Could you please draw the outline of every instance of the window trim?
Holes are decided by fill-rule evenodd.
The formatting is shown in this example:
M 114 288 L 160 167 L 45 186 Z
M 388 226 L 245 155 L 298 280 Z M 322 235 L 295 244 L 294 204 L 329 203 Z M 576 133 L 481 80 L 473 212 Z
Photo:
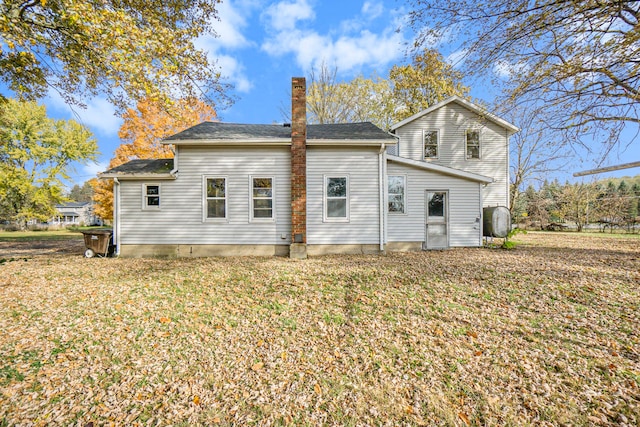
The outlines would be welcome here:
M 465 150 L 464 155 L 465 153 L 465 160 L 478 160 L 482 159 L 482 141 L 481 130 L 476 128 L 470 128 L 465 130 L 465 147 L 464 145 Z M 478 157 L 469 157 L 468 152 L 468 136 L 470 132 L 477 132 L 478 136 Z
M 406 174 L 392 174 L 387 176 L 387 187 L 386 191 L 387 197 L 387 214 L 395 216 L 408 215 L 407 194 L 407 184 L 408 180 Z M 403 205 L 404 209 L 403 212 L 393 212 L 389 211 L 389 196 L 396 193 L 389 193 L 389 177 L 402 177 L 404 182 Z
M 160 183 L 152 182 L 147 183 L 142 183 L 142 198 L 141 202 L 142 204 L 141 209 L 144 211 L 155 211 L 161 209 L 162 201 L 162 192 Z M 157 193 L 158 201 L 158 205 L 148 205 L 148 199 L 150 196 L 147 192 L 147 188 L 151 186 L 158 187 L 158 195 Z
M 229 183 L 228 176 L 224 175 L 203 175 L 202 182 L 202 222 L 228 222 L 229 215 L 228 211 Z M 219 217 L 213 218 L 208 217 L 208 205 L 207 201 L 210 199 L 207 196 L 207 179 L 224 179 L 225 185 L 225 195 L 224 199 L 225 203 L 225 216 L 218 218 Z M 220 198 L 211 198 L 214 199 L 222 199 Z
M 437 160 L 439 159 L 440 149 L 440 130 L 438 129 L 433 130 L 429 129 L 423 129 L 422 138 L 423 160 L 428 161 Z M 425 137 L 428 132 L 434 132 L 436 135 L 436 156 L 432 157 L 427 157 L 426 154 L 426 150 Z
M 275 183 L 276 181 L 274 176 L 256 175 L 249 175 L 249 222 L 275 222 L 276 218 L 276 196 Z M 256 179 L 271 179 L 271 189 L 272 193 L 270 198 L 272 202 L 271 212 L 273 216 L 266 218 L 259 217 L 257 219 L 254 215 L 254 202 L 253 189 L 254 191 L 253 180 Z M 270 199 L 264 197 L 260 199 Z
M 350 179 L 349 174 L 333 174 L 329 175 L 323 175 L 323 222 L 339 222 L 346 223 L 350 222 Z M 346 195 L 344 198 L 346 201 L 346 217 L 328 217 L 328 199 L 342 199 L 342 197 L 339 198 L 335 197 L 327 197 L 327 188 L 328 180 L 333 178 L 345 178 L 346 180 L 345 187 L 346 185 Z

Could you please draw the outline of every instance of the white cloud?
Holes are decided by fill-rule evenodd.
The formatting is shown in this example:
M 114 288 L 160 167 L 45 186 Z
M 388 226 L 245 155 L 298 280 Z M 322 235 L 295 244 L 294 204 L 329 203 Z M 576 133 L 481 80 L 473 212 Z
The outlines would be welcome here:
M 244 36 L 243 31 L 248 26 L 247 15 L 258 5 L 250 0 L 245 0 L 233 3 L 221 3 L 218 9 L 220 21 L 214 22 L 214 28 L 219 37 L 205 36 L 198 38 L 195 42 L 196 47 L 207 52 L 208 59 L 219 66 L 222 77 L 227 82 L 233 84 L 237 91 L 247 93 L 253 86 L 245 71 L 243 64 L 226 52 L 240 49 L 252 46 L 254 44 Z
M 309 70 L 314 67 L 319 67 L 322 62 L 331 66 L 336 66 L 340 72 L 353 70 L 363 66 L 383 66 L 393 61 L 402 55 L 401 47 L 404 40 L 401 34 L 390 31 L 386 31 L 381 34 L 375 34 L 365 30 L 353 36 L 344 35 L 334 40 L 329 36 L 324 36 L 314 32 L 303 33 L 301 30 L 292 31 L 279 33 L 276 37 L 264 43 L 262 47 L 266 52 L 273 56 L 280 56 L 291 53 L 295 56 L 297 64 L 305 70 Z
M 218 55 L 217 58 L 218 63 L 222 71 L 223 78 L 233 84 L 235 88 L 238 92 L 245 93 L 249 92 L 253 86 L 253 84 L 246 75 L 244 66 L 233 57 L 226 55 Z
M 106 171 L 108 168 L 109 164 L 108 160 L 104 162 L 98 162 L 94 163 L 92 162 L 88 164 L 82 166 L 83 178 L 87 178 L 81 181 L 85 181 L 92 178 L 97 176 L 97 174 Z
M 214 29 L 218 36 L 217 38 L 208 37 L 208 46 L 217 48 L 220 47 L 237 49 L 250 45 L 250 43 L 243 34 L 241 30 L 245 29 L 247 25 L 247 19 L 230 3 L 220 3 L 218 9 L 218 13 L 219 20 L 214 22 Z
M 293 1 L 284 1 L 273 4 L 267 8 L 263 15 L 269 22 L 269 25 L 275 30 L 280 31 L 293 30 L 296 26 L 298 20 L 311 20 L 316 17 L 313 10 L 306 0 L 295 0 Z
M 446 57 L 446 62 L 450 64 L 453 68 L 458 68 L 463 64 L 468 51 L 466 49 L 462 49 L 453 52 Z
M 363 15 L 369 19 L 374 19 L 382 15 L 383 11 L 384 11 L 384 7 L 382 3 L 378 1 L 378 2 L 365 1 L 362 7 L 361 12 Z
M 323 63 L 337 68 L 339 72 L 347 72 L 366 67 L 378 67 L 386 65 L 401 57 L 404 40 L 403 35 L 395 30 L 395 20 L 385 21 L 378 32 L 374 32 L 375 24 L 365 24 L 384 14 L 384 8 L 381 3 L 370 1 L 364 2 L 359 16 L 337 23 L 334 28 L 339 28 L 339 32 L 329 31 L 326 35 L 312 30 L 302 30 L 296 26 L 301 20 L 314 18 L 315 14 L 306 0 L 298 0 L 294 2 L 280 2 L 267 9 L 262 18 L 266 18 L 267 31 L 272 33 L 262 44 L 262 50 L 274 57 L 280 57 L 292 54 L 298 66 L 307 71 L 313 68 L 317 68 Z
M 75 106 L 70 106 L 60 97 L 58 93 L 50 91 L 45 101 L 46 105 L 50 108 L 59 113 L 63 113 L 67 118 L 71 118 L 88 127 L 95 133 L 98 132 L 108 136 L 116 136 L 123 121 L 115 114 L 115 108 L 106 98 L 102 97 L 94 98 L 85 102 L 87 106 L 86 108 Z

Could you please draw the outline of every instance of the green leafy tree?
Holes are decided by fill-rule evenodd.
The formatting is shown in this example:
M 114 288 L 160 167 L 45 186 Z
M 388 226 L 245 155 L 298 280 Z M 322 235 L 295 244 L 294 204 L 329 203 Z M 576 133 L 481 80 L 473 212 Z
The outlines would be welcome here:
M 91 185 L 90 181 L 85 181 L 82 185 L 76 184 L 72 187 L 67 196 L 67 198 L 73 201 L 78 202 L 91 202 L 93 195 L 93 188 Z
M 326 123 L 371 122 L 383 129 L 388 129 L 393 122 L 393 114 L 395 106 L 389 81 L 374 74 L 368 78 L 360 75 L 348 82 L 341 82 L 337 80 L 337 68 L 330 68 L 323 63 L 318 70 L 311 70 L 309 78 L 309 84 L 307 92 L 307 109 L 309 123 Z
M 338 69 L 322 64 L 319 70 L 312 70 L 309 77 L 309 85 L 307 93 L 307 110 L 310 123 L 340 123 L 369 121 L 386 130 L 393 124 L 453 95 L 467 96 L 469 89 L 461 84 L 459 73 L 446 63 L 440 54 L 433 50 L 427 50 L 414 57 L 411 64 L 393 66 L 387 79 L 374 74 L 368 78 L 360 75 L 350 81 L 342 82 L 337 79 Z M 287 110 L 283 109 L 283 115 L 288 118 Z
M 426 49 L 413 57 L 411 64 L 393 66 L 389 74 L 396 107 L 394 114 L 394 120 L 400 121 L 417 113 L 453 95 L 458 95 L 464 97 L 468 95 L 469 88 L 461 84 L 462 74 L 447 63 L 438 51 L 431 49 Z
M 211 24 L 216 22 L 218 0 L 181 0 L 148 2 L 139 0 L 119 1 L 43 0 L 13 1 L 0 1 L 0 76 L 16 94 L 30 100 L 40 98 L 50 89 L 60 93 L 67 102 L 81 104 L 81 99 L 88 94 L 104 93 L 112 103 L 124 110 L 131 100 L 150 99 L 170 105 L 173 98 L 201 96 L 204 92 L 211 96 L 222 95 L 225 87 L 220 84 L 220 74 L 208 58 L 206 52 L 195 47 L 193 41 L 199 36 L 215 35 Z
M 582 231 L 584 227 L 589 221 L 589 216 L 592 206 L 595 201 L 596 192 L 593 185 L 580 183 L 574 184 L 566 183 L 562 188 L 559 196 L 559 209 L 564 220 L 575 223 L 578 233 Z
M 97 145 L 90 132 L 75 121 L 54 120 L 47 117 L 45 107 L 32 102 L 21 102 L 8 98 L 0 107 L 0 160 L 2 164 L 0 171 L 0 217 L 6 220 L 18 221 L 23 227 L 29 219 L 47 220 L 55 213 L 54 205 L 65 200 L 62 180 L 69 179 L 68 171 L 72 162 L 84 162 L 96 159 Z
M 506 95 L 521 102 L 529 101 L 540 108 L 539 113 L 545 115 L 549 126 L 564 133 L 567 142 L 580 143 L 597 137 L 604 142 L 603 156 L 614 146 L 621 144 L 621 132 L 630 127 L 637 131 L 640 121 L 640 48 L 638 42 L 638 28 L 640 24 L 640 2 L 630 0 L 546 1 L 504 0 L 407 0 L 411 6 L 410 22 L 418 34 L 415 44 L 418 48 L 432 45 L 435 40 L 445 40 L 462 54 L 461 68 L 466 75 L 475 76 L 497 74 L 507 76 Z

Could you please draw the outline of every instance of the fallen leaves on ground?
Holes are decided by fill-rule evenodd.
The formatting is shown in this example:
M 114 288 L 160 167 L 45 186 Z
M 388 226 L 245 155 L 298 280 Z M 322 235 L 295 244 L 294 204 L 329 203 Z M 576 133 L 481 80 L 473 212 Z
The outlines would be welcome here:
M 0 425 L 212 425 L 570 425 L 638 425 L 640 421 L 640 251 L 638 238 L 618 239 L 568 234 L 528 233 L 515 250 L 473 249 L 363 256 L 329 256 L 300 261 L 278 258 L 126 259 L 85 259 L 80 255 L 49 255 L 0 265 Z

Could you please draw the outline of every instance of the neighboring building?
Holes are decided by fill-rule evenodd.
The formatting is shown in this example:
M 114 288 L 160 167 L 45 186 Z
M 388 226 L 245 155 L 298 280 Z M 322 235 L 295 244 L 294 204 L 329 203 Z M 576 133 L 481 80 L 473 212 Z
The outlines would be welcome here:
M 508 173 L 508 138 L 517 128 L 461 99 L 452 98 L 394 126 L 395 136 L 367 123 L 306 125 L 306 89 L 303 77 L 292 80 L 292 125 L 265 125 L 204 122 L 168 138 L 163 143 L 175 145 L 175 159 L 136 160 L 104 172 L 100 178 L 114 178 L 114 241 L 118 253 L 124 256 L 289 255 L 296 258 L 329 253 L 369 253 L 391 250 L 437 249 L 460 246 L 480 246 L 482 242 L 482 206 L 508 203 L 508 186 L 502 184 Z
M 93 203 L 91 202 L 71 202 L 54 206 L 59 213 L 50 221 L 51 224 L 65 226 L 79 226 L 102 225 L 102 220 L 94 214 Z

